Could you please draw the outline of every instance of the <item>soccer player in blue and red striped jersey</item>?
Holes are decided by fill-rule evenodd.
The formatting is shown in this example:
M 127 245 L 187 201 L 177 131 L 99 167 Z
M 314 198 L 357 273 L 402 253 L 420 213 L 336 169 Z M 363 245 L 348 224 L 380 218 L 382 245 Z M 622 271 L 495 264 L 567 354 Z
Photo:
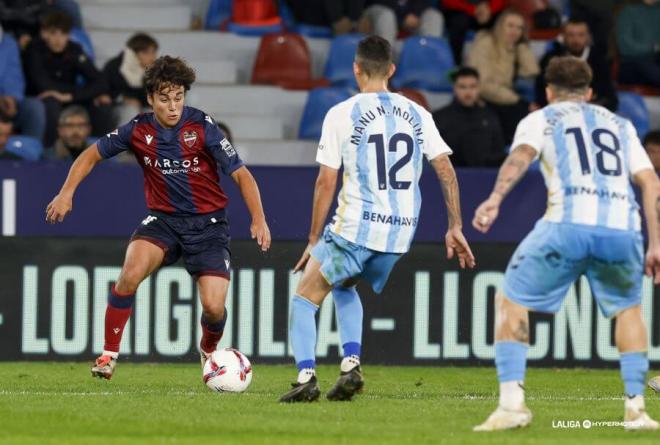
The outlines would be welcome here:
M 202 335 L 200 347 L 202 365 L 221 339 L 226 320 L 225 301 L 229 283 L 231 262 L 229 244 L 230 240 L 225 212 L 227 197 L 220 185 L 218 168 L 236 182 L 252 217 L 251 233 L 263 251 L 269 250 L 271 239 L 256 182 L 233 147 L 211 117 L 201 111 L 184 105 L 185 96 L 195 79 L 195 72 L 179 58 L 165 56 L 158 59 L 145 73 L 145 85 L 152 112 L 140 115 L 90 146 L 76 159 L 60 192 L 47 207 L 47 222 L 60 223 L 71 210 L 74 191 L 97 163 L 127 150 L 132 151 L 144 172 L 145 195 L 149 213 L 132 235 L 120 275 L 109 295 L 105 318 L 105 343 L 103 352 L 92 368 L 92 376 L 110 379 L 114 371 L 124 328 L 131 313 L 136 291 L 140 283 L 159 267 L 172 264 L 182 256 L 187 270 L 196 279 L 203 310 L 201 319 Z

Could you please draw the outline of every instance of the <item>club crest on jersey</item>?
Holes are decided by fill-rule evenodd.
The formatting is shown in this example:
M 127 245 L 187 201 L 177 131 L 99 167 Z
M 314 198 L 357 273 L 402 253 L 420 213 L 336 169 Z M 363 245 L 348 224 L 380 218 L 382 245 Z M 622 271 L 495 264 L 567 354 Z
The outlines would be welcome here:
M 190 148 L 194 145 L 197 140 L 197 135 L 196 131 L 185 131 L 183 134 L 183 140 L 186 145 Z
M 150 145 L 153 139 L 153 136 L 148 134 L 147 135 L 146 133 L 145 138 L 147 145 Z

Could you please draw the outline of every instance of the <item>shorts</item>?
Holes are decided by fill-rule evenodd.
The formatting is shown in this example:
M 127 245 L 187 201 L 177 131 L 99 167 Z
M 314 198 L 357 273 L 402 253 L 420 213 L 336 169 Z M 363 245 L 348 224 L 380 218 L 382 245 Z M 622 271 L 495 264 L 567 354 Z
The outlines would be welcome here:
M 320 272 L 329 284 L 334 287 L 342 285 L 347 280 L 352 278 L 356 279 L 363 278 L 367 280 L 376 293 L 381 293 L 395 264 L 403 254 L 381 252 L 375 251 L 348 241 L 332 232 L 326 227 L 321 238 L 311 251 L 311 255 L 321 264 Z
M 609 318 L 625 309 L 641 304 L 641 290 L 643 275 L 643 252 L 642 237 L 639 232 L 618 230 L 577 224 L 555 223 L 541 220 L 517 248 L 507 267 L 504 280 L 504 293 L 512 301 L 535 311 L 555 313 L 559 310 L 570 286 L 583 274 L 587 277 L 593 295 L 603 315 Z
M 152 243 L 163 249 L 165 255 L 161 266 L 166 266 L 175 263 L 179 258 L 183 257 L 185 268 L 195 278 L 205 275 L 219 276 L 229 279 L 231 260 L 229 228 L 224 209 L 209 214 L 185 216 L 175 216 L 155 211 L 151 211 L 134 232 L 130 240 L 144 240 Z

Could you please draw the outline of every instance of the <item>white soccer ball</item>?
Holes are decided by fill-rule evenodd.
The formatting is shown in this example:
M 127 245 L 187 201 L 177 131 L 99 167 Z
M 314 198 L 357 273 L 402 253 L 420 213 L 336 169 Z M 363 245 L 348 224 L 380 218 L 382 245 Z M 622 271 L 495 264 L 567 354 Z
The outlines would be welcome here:
M 228 348 L 214 351 L 205 363 L 203 371 L 203 380 L 209 389 L 219 392 L 244 392 L 249 386 L 252 379 L 252 367 L 250 362 L 246 356 L 236 349 Z

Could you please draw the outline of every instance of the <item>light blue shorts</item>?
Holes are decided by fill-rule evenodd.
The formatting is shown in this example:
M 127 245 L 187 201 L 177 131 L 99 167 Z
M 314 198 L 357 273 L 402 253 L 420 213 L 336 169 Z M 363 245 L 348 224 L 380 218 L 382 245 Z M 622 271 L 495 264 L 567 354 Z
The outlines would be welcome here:
M 559 310 L 570 286 L 583 274 L 587 277 L 593 294 L 602 313 L 609 318 L 621 311 L 641 303 L 641 290 L 643 275 L 643 252 L 642 237 L 639 232 L 618 230 L 577 224 L 555 223 L 541 220 L 520 244 L 509 262 L 504 279 L 504 293 L 510 300 L 535 311 L 555 313 Z
M 387 253 L 375 251 L 348 241 L 332 232 L 326 227 L 321 238 L 311 251 L 311 255 L 321 264 L 320 270 L 325 279 L 333 287 L 341 285 L 348 279 L 366 279 L 376 293 L 381 293 L 395 264 L 403 254 L 397 253 Z

